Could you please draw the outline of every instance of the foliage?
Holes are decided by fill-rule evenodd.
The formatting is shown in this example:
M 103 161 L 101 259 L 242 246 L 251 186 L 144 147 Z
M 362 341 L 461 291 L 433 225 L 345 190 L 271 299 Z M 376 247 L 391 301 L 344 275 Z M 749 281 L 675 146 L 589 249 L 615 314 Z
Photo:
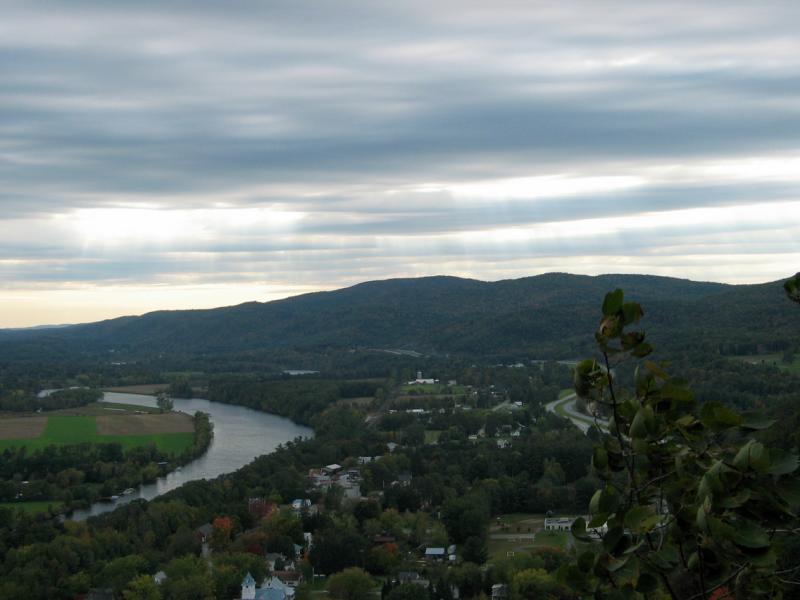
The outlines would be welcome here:
M 0 395 L 0 411 L 13 411 L 17 412 L 61 410 L 62 409 L 79 407 L 102 399 L 104 393 L 98 389 L 86 388 L 60 389 L 48 394 L 40 396 L 20 390 L 15 390 L 7 395 Z
M 369 600 L 372 596 L 374 584 L 369 574 L 360 568 L 353 567 L 344 570 L 331 576 L 328 582 L 328 590 L 331 597 L 337 600 Z
M 172 398 L 168 394 L 164 392 L 160 392 L 157 396 L 156 401 L 158 408 L 163 412 L 168 412 L 172 410 L 174 405 Z
M 573 526 L 573 536 L 588 543 L 573 565 L 561 569 L 561 576 L 583 594 L 612 598 L 652 598 L 664 593 L 675 599 L 705 598 L 724 585 L 736 591 L 737 597 L 780 596 L 781 580 L 776 574 L 776 540 L 797 526 L 794 509 L 800 502 L 800 482 L 794 474 L 798 466 L 798 456 L 782 450 L 769 448 L 752 438 L 752 432 L 766 428 L 772 423 L 759 413 L 740 414 L 718 402 L 707 402 L 698 410 L 688 383 L 669 375 L 663 366 L 644 359 L 652 350 L 643 331 L 630 329 L 644 314 L 639 304 L 625 301 L 621 289 L 605 295 L 599 329 L 595 336 L 603 361 L 585 360 L 575 368 L 575 389 L 580 396 L 605 407 L 610 415 L 609 434 L 593 451 L 592 468 L 603 484 L 590 501 L 590 523 L 579 517 Z M 632 391 L 621 390 L 616 375 L 623 360 L 638 360 Z

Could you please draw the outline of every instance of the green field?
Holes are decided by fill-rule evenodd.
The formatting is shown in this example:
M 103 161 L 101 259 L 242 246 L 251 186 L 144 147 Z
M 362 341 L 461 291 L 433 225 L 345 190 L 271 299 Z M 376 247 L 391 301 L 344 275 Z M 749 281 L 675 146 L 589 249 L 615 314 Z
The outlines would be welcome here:
M 12 502 L 0 503 L 0 508 L 4 508 L 21 510 L 30 514 L 36 514 L 46 512 L 51 507 L 56 510 L 61 507 L 63 503 L 59 501 L 28 501 L 24 502 Z
M 0 450 L 24 446 L 30 451 L 44 448 L 51 445 L 62 445 L 77 444 L 86 442 L 95 443 L 119 443 L 125 449 L 153 444 L 160 450 L 167 453 L 178 454 L 193 444 L 194 433 L 167 433 L 132 435 L 98 435 L 95 418 L 90 416 L 73 416 L 51 415 L 48 419 L 44 432 L 38 437 L 30 439 L 0 439 Z
M 566 531 L 541 531 L 535 535 L 534 547 L 558 547 L 567 550 L 570 543 L 571 533 Z
M 792 363 L 783 363 L 783 353 L 771 353 L 773 354 L 751 355 L 746 355 L 731 357 L 731 358 L 752 364 L 759 364 L 772 365 L 789 372 L 800 374 L 800 355 L 795 356 Z
M 426 430 L 425 433 L 424 444 L 432 444 L 437 443 L 443 431 L 435 430 Z

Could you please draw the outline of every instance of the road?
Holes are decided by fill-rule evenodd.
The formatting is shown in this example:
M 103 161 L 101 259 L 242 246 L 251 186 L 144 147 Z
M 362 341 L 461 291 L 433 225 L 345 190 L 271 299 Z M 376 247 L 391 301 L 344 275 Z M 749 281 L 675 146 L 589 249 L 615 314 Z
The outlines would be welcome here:
M 549 403 L 545 407 L 547 411 L 554 413 L 567 418 L 575 424 L 579 429 L 585 433 L 588 431 L 589 427 L 595 424 L 595 420 L 584 413 L 578 411 L 575 405 L 577 395 L 573 393 Z M 607 429 L 608 422 L 598 418 L 597 423 L 602 429 Z

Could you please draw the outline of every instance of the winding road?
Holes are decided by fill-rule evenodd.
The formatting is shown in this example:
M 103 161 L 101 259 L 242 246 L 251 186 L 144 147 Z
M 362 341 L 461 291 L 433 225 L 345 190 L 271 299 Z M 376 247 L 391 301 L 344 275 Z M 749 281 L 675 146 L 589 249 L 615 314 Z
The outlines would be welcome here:
M 601 429 L 607 429 L 608 423 L 606 420 L 598 418 L 596 423 L 594 419 L 588 415 L 578 411 L 575 405 L 577 398 L 576 393 L 572 393 L 547 404 L 545 407 L 547 411 L 569 419 L 574 424 L 582 431 L 586 433 L 591 426 L 597 424 Z

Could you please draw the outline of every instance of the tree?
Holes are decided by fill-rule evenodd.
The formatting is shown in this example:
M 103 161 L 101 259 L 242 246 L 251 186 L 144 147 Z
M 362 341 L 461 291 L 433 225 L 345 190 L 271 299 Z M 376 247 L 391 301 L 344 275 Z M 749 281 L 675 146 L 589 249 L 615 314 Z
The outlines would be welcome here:
M 157 396 L 157 407 L 163 412 L 167 412 L 173 410 L 174 403 L 171 397 L 167 393 L 163 392 L 159 392 Z
M 523 570 L 514 575 L 511 588 L 512 596 L 512 600 L 537 600 L 543 598 L 554 598 L 567 597 L 567 595 L 561 593 L 561 586 L 548 572 L 543 569 L 537 568 Z
M 370 575 L 361 569 L 356 567 L 352 567 L 344 570 L 331 576 L 328 583 L 328 590 L 331 597 L 340 600 L 369 600 L 372 595 L 374 585 Z
M 211 547 L 218 552 L 226 549 L 230 546 L 231 540 L 231 535 L 234 525 L 232 519 L 226 516 L 219 516 L 214 518 L 212 525 Z
M 661 595 L 677 599 L 705 599 L 720 589 L 729 588 L 739 597 L 778 597 L 783 584 L 776 571 L 776 545 L 782 537 L 797 531 L 797 518 L 793 510 L 800 502 L 800 482 L 794 474 L 798 466 L 798 457 L 783 450 L 767 448 L 752 437 L 754 432 L 768 427 L 772 423 L 759 413 L 739 414 L 719 402 L 707 402 L 698 410 L 688 384 L 668 374 L 663 365 L 645 359 L 652 351 L 643 331 L 627 330 L 644 315 L 639 304 L 624 301 L 623 291 L 616 290 L 605 296 L 599 329 L 595 335 L 602 360 L 584 360 L 575 368 L 575 389 L 579 396 L 606 406 L 611 416 L 607 436 L 593 451 L 592 469 L 603 485 L 590 500 L 590 523 L 579 517 L 573 525 L 573 536 L 588 543 L 599 537 L 602 544 L 591 544 L 573 563 L 560 569 L 560 576 L 582 594 L 613 598 L 652 598 Z M 622 389 L 616 379 L 624 361 L 637 361 L 632 389 Z M 800 290 L 800 277 L 786 289 L 790 296 Z
M 430 596 L 429 590 L 427 588 L 417 584 L 411 583 L 404 583 L 391 589 L 386 596 L 387 600 L 428 600 Z
M 123 591 L 123 596 L 124 600 L 161 600 L 162 596 L 158 586 L 150 575 L 142 575 L 130 581 L 127 589 Z

